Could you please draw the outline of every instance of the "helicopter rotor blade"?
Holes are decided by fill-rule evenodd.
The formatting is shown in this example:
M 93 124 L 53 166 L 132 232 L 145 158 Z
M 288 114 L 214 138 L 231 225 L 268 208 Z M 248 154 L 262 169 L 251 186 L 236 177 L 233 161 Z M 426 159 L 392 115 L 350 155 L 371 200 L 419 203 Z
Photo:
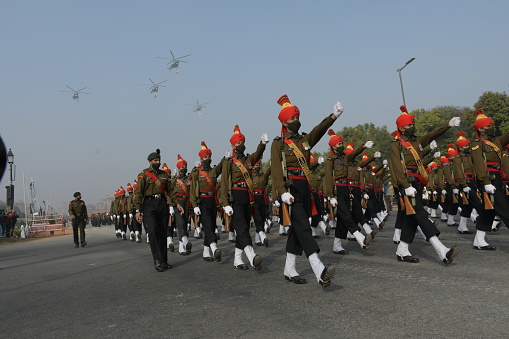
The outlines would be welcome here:
M 74 91 L 70 86 L 66 85 L 66 87 L 67 87 L 74 92 Z
M 169 80 L 165 80 L 163 81 L 158 83 L 158 85 L 168 81 Z
M 176 59 L 181 59 L 189 56 L 192 54 L 188 54 L 190 55 L 186 55 L 178 58 Z
M 84 92 L 78 92 L 76 93 L 83 94 L 90 94 L 92 93 Z
M 88 87 L 84 87 L 84 88 L 78 90 L 75 92 L 79 92 L 87 88 Z
M 189 63 L 187 61 L 181 60 L 178 62 Z
M 171 55 L 174 60 L 175 58 L 171 50 L 170 51 Z
M 150 82 L 155 86 L 155 83 L 150 79 L 152 78 L 149 78 Z
M 169 86 L 163 85 L 157 85 L 160 87 L 167 87 Z
M 155 59 L 156 58 L 164 59 L 171 60 L 170 58 L 162 57 L 157 57 L 156 55 Z

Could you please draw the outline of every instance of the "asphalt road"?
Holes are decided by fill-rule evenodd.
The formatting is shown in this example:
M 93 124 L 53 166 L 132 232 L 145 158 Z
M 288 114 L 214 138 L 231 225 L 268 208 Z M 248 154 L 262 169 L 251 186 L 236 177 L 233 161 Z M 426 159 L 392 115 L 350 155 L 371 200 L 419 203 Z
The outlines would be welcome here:
M 305 256 L 298 259 L 297 270 L 309 281 L 305 286 L 285 282 L 283 275 L 286 238 L 271 231 L 269 248 L 255 246 L 255 251 L 263 257 L 263 269 L 259 272 L 252 270 L 240 271 L 233 268 L 233 246 L 222 236 L 218 246 L 223 252 L 223 261 L 210 263 L 202 260 L 202 240 L 192 239 L 193 251 L 189 256 L 180 256 L 177 252 L 168 253 L 173 269 L 160 273 L 154 269 L 148 244 L 117 240 L 112 226 L 86 227 L 88 247 L 75 249 L 71 235 L 50 237 L 27 242 L 0 245 L 0 338 L 150 338 L 154 337 L 207 338 L 453 338 L 507 338 L 509 331 L 507 309 L 509 302 L 508 280 L 509 234 L 507 227 L 487 236 L 488 243 L 499 247 L 497 251 L 487 252 L 472 249 L 473 235 L 459 235 L 455 227 L 439 226 L 443 243 L 449 246 L 460 245 L 461 252 L 451 265 L 446 266 L 439 260 L 433 248 L 418 235 L 410 249 L 421 261 L 417 264 L 397 262 L 392 238 L 395 213 L 393 213 L 385 227 L 376 237 L 369 251 L 364 251 L 354 242 L 346 243 L 351 253 L 345 256 L 332 254 L 333 235 L 318 239 L 322 260 L 337 267 L 331 287 L 324 289 L 316 282 Z

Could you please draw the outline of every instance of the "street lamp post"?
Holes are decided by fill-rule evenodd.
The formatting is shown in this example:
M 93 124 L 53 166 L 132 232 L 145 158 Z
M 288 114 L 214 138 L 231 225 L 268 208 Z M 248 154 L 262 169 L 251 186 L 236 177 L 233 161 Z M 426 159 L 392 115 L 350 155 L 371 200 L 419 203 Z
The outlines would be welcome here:
M 7 155 L 7 159 L 8 163 L 10 166 L 10 179 L 9 186 L 6 186 L 7 190 L 7 206 L 9 210 L 13 210 L 14 198 L 14 187 L 13 183 L 14 179 L 13 173 L 14 155 L 11 150 L 10 148 L 9 151 Z
M 400 83 L 401 87 L 402 96 L 403 100 L 403 104 L 406 106 L 405 98 L 404 93 L 402 80 L 401 71 L 410 63 L 416 59 L 414 58 L 412 58 L 406 62 L 402 67 L 396 70 L 399 74 Z

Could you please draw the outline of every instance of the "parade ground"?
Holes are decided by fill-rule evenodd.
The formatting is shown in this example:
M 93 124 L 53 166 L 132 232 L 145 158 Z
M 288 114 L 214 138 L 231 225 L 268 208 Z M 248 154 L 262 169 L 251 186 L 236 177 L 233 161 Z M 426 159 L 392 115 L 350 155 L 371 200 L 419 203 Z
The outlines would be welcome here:
M 363 251 L 355 241 L 342 244 L 351 252 L 347 256 L 332 253 L 333 234 L 319 238 L 322 262 L 336 266 L 336 273 L 329 288 L 324 289 L 317 283 L 305 257 L 298 258 L 297 271 L 309 281 L 304 286 L 286 282 L 283 275 L 286 238 L 273 229 L 269 235 L 269 248 L 255 246 L 255 251 L 263 257 L 262 270 L 235 270 L 233 264 L 234 244 L 228 243 L 226 234 L 222 234 L 218 246 L 223 252 L 221 263 L 202 261 L 202 239 L 191 238 L 194 252 L 184 257 L 176 251 L 168 255 L 173 268 L 161 273 L 155 270 L 145 235 L 141 244 L 116 239 L 113 226 L 87 227 L 87 247 L 74 248 L 71 229 L 66 235 L 0 245 L 0 337 L 7 338 L 331 338 L 507 338 L 509 331 L 507 317 L 509 269 L 509 231 L 504 225 L 499 232 L 488 234 L 486 240 L 499 248 L 494 252 L 472 249 L 473 235 L 460 235 L 455 228 L 440 222 L 440 238 L 446 246 L 459 245 L 461 252 L 451 265 L 443 265 L 431 246 L 418 233 L 410 251 L 421 260 L 416 264 L 396 261 L 396 246 L 392 240 L 395 217 L 394 211 L 383 229 L 376 236 L 369 251 Z M 468 228 L 474 232 L 474 225 L 469 221 Z

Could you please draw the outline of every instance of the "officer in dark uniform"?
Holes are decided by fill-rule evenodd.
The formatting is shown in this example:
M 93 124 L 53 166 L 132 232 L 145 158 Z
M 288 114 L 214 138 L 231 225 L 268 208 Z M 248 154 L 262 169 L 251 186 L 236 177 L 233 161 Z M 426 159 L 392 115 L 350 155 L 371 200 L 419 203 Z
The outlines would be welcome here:
M 144 221 L 147 226 L 149 242 L 156 270 L 160 272 L 173 267 L 168 263 L 166 245 L 166 231 L 170 206 L 175 204 L 182 214 L 183 210 L 176 200 L 175 195 L 172 195 L 173 190 L 168 173 L 159 169 L 160 165 L 160 152 L 158 148 L 156 152 L 150 153 L 147 159 L 150 165 L 150 167 L 143 170 L 138 176 L 138 184 L 136 188 L 134 204 L 136 209 L 136 218 L 141 224 L 142 220 L 142 211 Z
M 88 244 L 85 240 L 85 227 L 88 222 L 88 218 L 86 204 L 81 198 L 81 192 L 74 192 L 74 200 L 70 201 L 69 206 L 68 212 L 72 220 L 73 234 L 74 243 L 76 248 L 79 247 L 79 242 L 83 248 Z M 79 238 L 78 235 L 78 228 L 79 230 Z
M 282 203 L 292 207 L 290 217 L 292 225 L 289 230 L 286 250 L 287 254 L 284 272 L 286 280 L 298 284 L 302 284 L 307 282 L 304 278 L 300 277 L 296 269 L 296 256 L 305 253 L 317 280 L 324 288 L 331 285 L 331 279 L 335 272 L 334 267 L 324 265 L 318 256 L 320 250 L 312 234 L 309 219 L 312 215 L 317 213 L 313 206 L 314 202 L 312 198 L 311 189 L 307 177 L 309 173 L 310 151 L 320 140 L 327 130 L 342 113 L 344 108 L 338 101 L 334 107 L 334 113 L 329 115 L 308 134 L 300 134 L 300 111 L 297 106 L 292 105 L 286 94 L 276 101 L 282 106 L 278 118 L 282 125 L 281 136 L 274 139 L 271 148 L 271 164 L 273 183 L 273 196 L 280 196 Z M 287 207 L 282 205 L 281 209 Z

